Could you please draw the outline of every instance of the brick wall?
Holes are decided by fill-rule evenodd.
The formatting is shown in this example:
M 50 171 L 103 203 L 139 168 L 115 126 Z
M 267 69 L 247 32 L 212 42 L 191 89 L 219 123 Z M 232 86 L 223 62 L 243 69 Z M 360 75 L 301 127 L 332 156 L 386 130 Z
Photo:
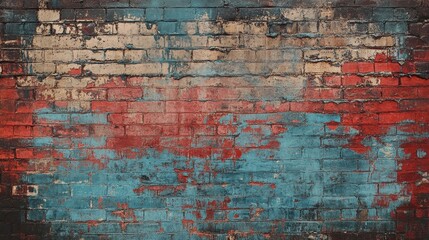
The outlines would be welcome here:
M 2 0 L 0 6 L 0 239 L 413 239 L 429 239 L 429 18 L 429 2 L 424 0 L 49 0 Z

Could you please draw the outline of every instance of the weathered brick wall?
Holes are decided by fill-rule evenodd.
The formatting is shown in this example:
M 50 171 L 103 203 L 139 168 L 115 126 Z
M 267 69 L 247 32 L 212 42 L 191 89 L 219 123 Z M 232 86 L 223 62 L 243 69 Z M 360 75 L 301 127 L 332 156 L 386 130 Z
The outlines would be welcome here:
M 1 0 L 0 5 L 0 239 L 425 239 L 429 239 L 429 32 L 429 0 L 42 0 Z

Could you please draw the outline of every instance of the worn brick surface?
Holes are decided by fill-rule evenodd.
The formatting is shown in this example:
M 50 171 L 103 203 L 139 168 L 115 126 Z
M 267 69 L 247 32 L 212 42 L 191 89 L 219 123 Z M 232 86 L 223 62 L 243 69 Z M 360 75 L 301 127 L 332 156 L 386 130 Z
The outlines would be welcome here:
M 425 0 L 300 0 L 114 0 L 2 0 L 0 4 L 0 239 L 349 239 L 429 239 L 429 3 Z

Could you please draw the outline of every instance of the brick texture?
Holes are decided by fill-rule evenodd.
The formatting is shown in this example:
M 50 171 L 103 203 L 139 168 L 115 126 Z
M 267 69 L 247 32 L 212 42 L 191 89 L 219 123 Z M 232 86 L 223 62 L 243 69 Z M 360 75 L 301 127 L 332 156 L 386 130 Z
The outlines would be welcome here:
M 0 0 L 0 239 L 366 239 L 429 239 L 429 5 L 426 0 L 365 0 L 343 1 L 311 0 L 293 1 L 271 0 L 114 0 Z

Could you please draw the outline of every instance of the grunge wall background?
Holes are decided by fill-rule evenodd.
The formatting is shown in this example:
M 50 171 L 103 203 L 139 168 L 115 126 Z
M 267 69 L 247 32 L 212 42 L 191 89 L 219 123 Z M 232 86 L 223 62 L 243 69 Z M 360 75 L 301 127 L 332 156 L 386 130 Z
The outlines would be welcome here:
M 179 0 L 2 0 L 0 4 L 0 172 L 0 239 L 359 239 L 429 239 L 429 2 L 425 0 Z

